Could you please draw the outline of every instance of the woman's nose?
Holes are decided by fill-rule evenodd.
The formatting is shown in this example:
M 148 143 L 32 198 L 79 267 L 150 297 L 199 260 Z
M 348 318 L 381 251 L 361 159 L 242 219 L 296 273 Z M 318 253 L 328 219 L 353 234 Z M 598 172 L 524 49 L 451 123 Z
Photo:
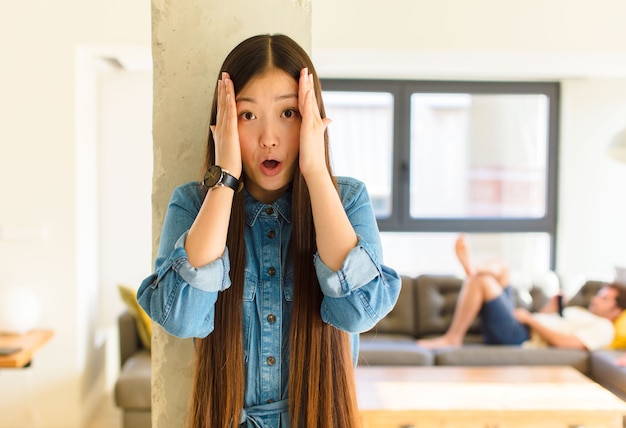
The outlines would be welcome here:
M 270 123 L 265 123 L 261 131 L 260 136 L 260 143 L 262 147 L 275 147 L 278 141 L 277 138 L 274 127 Z

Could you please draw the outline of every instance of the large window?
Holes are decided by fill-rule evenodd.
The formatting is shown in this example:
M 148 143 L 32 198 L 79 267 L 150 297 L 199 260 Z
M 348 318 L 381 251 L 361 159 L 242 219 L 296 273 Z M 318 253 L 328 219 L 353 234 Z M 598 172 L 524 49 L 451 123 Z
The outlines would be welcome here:
M 451 82 L 379 80 L 322 80 L 326 113 L 333 121 L 329 128 L 334 169 L 337 174 L 357 177 L 366 183 L 371 196 L 381 231 L 412 233 L 415 241 L 439 233 L 464 232 L 482 237 L 477 242 L 493 242 L 493 253 L 518 241 L 523 246 L 508 256 L 515 257 L 533 247 L 533 260 L 539 253 L 545 260 L 546 269 L 553 267 L 556 226 L 557 129 L 559 87 L 557 83 L 533 82 Z

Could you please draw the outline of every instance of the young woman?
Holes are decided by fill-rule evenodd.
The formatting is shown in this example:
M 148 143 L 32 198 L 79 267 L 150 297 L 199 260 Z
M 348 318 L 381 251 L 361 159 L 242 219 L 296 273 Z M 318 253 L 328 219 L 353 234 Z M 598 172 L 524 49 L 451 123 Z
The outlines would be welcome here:
M 401 288 L 398 274 L 382 265 L 382 252 L 376 221 L 365 186 L 353 178 L 333 178 L 329 162 L 327 128 L 319 81 L 308 55 L 297 43 L 283 35 L 259 35 L 243 41 L 226 57 L 213 100 L 203 182 L 183 184 L 174 191 L 164 222 L 154 273 L 143 282 L 138 292 L 139 304 L 171 335 L 197 338 L 195 379 L 189 425 L 195 427 L 351 427 L 359 426 L 353 375 L 358 352 L 358 333 L 370 329 L 393 308 Z

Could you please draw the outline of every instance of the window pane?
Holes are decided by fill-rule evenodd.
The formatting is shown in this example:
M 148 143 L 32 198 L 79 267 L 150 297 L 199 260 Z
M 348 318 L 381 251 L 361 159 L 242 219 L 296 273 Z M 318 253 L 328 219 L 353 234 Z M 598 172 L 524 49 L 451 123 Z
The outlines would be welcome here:
M 531 279 L 550 270 L 550 253 L 551 249 L 549 233 L 465 233 L 471 254 L 472 263 L 488 263 L 493 260 L 500 260 L 506 263 L 510 269 L 512 286 L 527 286 Z M 454 247 L 457 233 L 381 232 L 385 261 L 403 275 L 416 276 L 420 274 L 434 274 L 466 276 L 455 254 Z
M 411 131 L 410 215 L 414 218 L 542 218 L 546 213 L 548 112 L 548 97 L 541 94 L 476 94 L 414 93 L 411 97 Z
M 326 114 L 333 121 L 329 126 L 330 147 L 335 175 L 351 176 L 359 179 L 365 183 L 369 192 L 375 212 L 378 218 L 390 217 L 391 213 L 392 164 L 393 152 L 393 109 L 394 99 L 391 93 L 323 91 L 323 95 Z

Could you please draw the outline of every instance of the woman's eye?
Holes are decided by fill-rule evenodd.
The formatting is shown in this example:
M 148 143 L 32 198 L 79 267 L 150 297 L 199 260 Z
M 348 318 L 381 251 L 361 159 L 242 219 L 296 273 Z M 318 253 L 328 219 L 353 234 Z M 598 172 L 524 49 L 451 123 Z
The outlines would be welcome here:
M 255 119 L 255 115 L 253 113 L 249 112 L 244 112 L 239 115 L 245 120 L 251 120 Z
M 298 113 L 297 110 L 293 109 L 288 109 L 283 112 L 283 117 L 287 118 L 291 118 L 297 116 Z

